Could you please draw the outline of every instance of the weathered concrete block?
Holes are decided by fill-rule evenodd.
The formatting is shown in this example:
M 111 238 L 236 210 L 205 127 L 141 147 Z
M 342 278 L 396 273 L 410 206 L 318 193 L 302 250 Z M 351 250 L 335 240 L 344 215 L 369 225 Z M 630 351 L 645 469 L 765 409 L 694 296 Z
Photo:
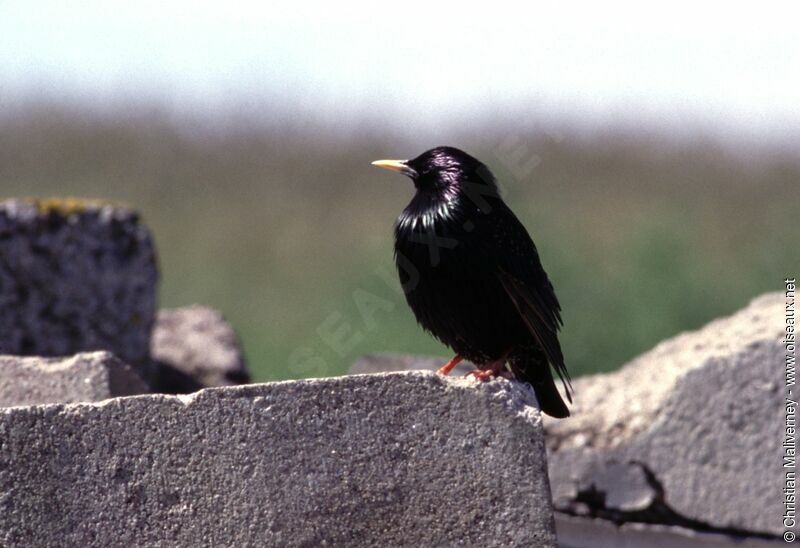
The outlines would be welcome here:
M 208 389 L 191 396 L 150 395 L 109 400 L 103 403 L 0 409 L 0 545 L 79 546 L 136 545 L 195 546 L 420 546 L 451 545 L 556 546 L 540 417 L 530 388 L 503 380 L 475 386 L 470 380 L 448 380 L 429 373 L 398 373 Z
M 172 393 L 188 393 L 204 387 L 239 385 L 250 382 L 250 376 L 247 370 L 239 339 L 232 327 L 219 312 L 205 306 L 195 305 L 183 308 L 159 310 L 151 341 L 151 355 L 160 365 L 158 389 Z
M 157 271 L 153 245 L 147 230 L 139 221 L 136 212 L 123 208 L 76 200 L 54 201 L 10 200 L 0 203 L 0 354 L 63 356 L 83 351 L 108 350 L 138 369 L 147 379 L 150 335 L 155 312 Z
M 109 352 L 80 353 L 68 358 L 51 358 L 8 356 L 0 356 L 0 407 L 15 406 L 24 406 L 51 403 L 92 402 L 119 396 L 142 394 L 148 392 L 148 387 L 128 365 L 122 362 Z
M 450 358 L 442 358 L 389 353 L 374 353 L 365 355 L 357 360 L 351 367 L 349 374 L 366 374 L 386 372 L 427 370 L 428 371 L 436 371 Z M 469 362 L 463 361 L 457 365 L 451 374 L 453 377 L 466 374 L 476 367 Z
M 664 342 L 615 373 L 585 377 L 575 381 L 576 404 L 570 421 L 545 421 L 555 509 L 566 514 L 607 519 L 614 522 L 652 522 L 735 536 L 761 535 L 766 538 L 782 534 L 782 474 L 781 461 L 784 353 L 783 337 L 784 299 L 778 293 L 763 296 L 735 315 L 713 322 L 697 332 L 687 333 Z

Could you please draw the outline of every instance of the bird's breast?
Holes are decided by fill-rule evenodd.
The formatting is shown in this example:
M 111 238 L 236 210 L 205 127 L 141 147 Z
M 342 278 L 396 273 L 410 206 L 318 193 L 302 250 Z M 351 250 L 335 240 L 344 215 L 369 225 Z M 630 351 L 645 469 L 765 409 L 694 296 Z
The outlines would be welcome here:
M 513 308 L 495 274 L 495 268 L 484 252 L 484 247 L 488 241 L 486 223 L 456 210 L 443 214 L 431 210 L 422 215 L 412 215 L 406 210 L 396 225 L 395 253 L 398 271 L 407 301 L 419 323 L 426 329 L 455 350 L 476 360 L 501 353 L 505 348 L 498 348 L 509 343 L 509 338 L 517 329 Z

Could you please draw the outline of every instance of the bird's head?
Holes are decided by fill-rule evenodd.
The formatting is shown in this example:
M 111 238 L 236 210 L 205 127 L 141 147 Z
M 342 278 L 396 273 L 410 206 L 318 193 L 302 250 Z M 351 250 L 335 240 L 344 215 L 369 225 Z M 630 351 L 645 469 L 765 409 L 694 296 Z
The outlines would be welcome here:
M 377 160 L 372 165 L 401 173 L 411 178 L 418 191 L 444 192 L 450 190 L 458 190 L 468 183 L 495 186 L 495 181 L 487 167 L 480 161 L 468 154 L 454 147 L 440 146 L 429 150 L 410 160 Z

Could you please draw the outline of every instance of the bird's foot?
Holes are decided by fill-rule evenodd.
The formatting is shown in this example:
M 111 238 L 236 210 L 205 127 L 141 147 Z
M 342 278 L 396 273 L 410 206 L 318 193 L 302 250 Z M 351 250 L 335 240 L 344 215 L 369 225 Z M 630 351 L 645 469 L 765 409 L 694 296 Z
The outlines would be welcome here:
M 465 376 L 470 376 L 482 382 L 488 381 L 496 377 L 501 377 L 510 380 L 514 378 L 513 373 L 505 368 L 507 357 L 510 352 L 510 348 L 498 359 L 488 364 L 488 367 L 482 369 L 478 368 L 471 371 Z
M 495 378 L 502 378 L 513 381 L 514 377 L 512 372 L 505 370 L 498 370 L 494 368 L 488 368 L 486 369 L 475 369 L 464 375 L 467 377 L 472 377 L 481 382 L 487 382 Z
M 493 379 L 497 373 L 494 369 L 490 368 L 486 369 L 479 369 L 479 368 L 471 371 L 464 376 L 468 377 L 472 377 L 477 380 L 481 382 L 487 382 Z
M 459 355 L 456 355 L 439 369 L 437 373 L 441 375 L 446 376 L 461 362 L 463 358 Z

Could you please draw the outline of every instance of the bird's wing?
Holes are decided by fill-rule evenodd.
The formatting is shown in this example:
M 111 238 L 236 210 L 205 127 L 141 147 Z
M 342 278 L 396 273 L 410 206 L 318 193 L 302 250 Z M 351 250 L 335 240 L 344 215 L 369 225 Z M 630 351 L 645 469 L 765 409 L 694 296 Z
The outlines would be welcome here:
M 528 329 L 543 350 L 549 362 L 559 375 L 563 383 L 568 398 L 571 402 L 571 381 L 557 336 L 558 330 L 563 324 L 560 312 L 561 308 L 552 285 L 541 264 L 536 247 L 524 227 L 509 208 L 503 204 L 498 206 L 506 210 L 499 215 L 492 215 L 495 220 L 493 225 L 497 270 L 496 274 L 506 292 L 514 303 Z

